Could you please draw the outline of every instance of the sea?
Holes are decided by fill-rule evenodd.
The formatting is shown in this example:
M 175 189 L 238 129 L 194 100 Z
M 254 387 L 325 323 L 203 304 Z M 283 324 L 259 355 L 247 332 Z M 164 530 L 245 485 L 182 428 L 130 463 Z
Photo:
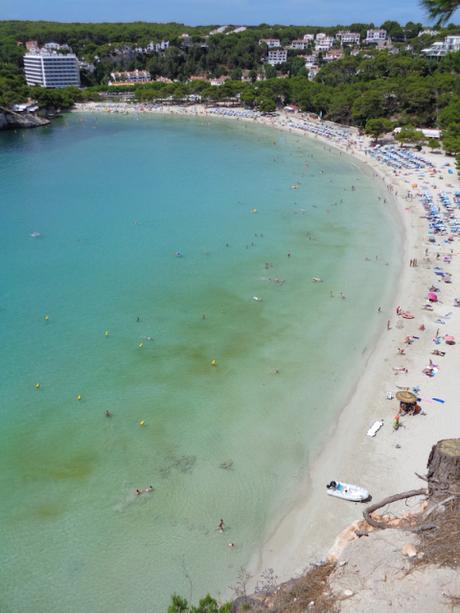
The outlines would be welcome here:
M 389 194 L 365 166 L 319 142 L 257 125 L 223 119 L 72 113 L 59 118 L 46 128 L 0 134 L 0 610 L 4 613 L 165 612 L 174 592 L 195 603 L 208 592 L 221 600 L 232 595 L 251 557 L 262 547 L 269 527 L 295 503 L 308 468 L 365 364 L 378 333 L 387 325 L 377 307 L 389 305 L 400 262 L 401 232 Z M 154 492 L 135 493 L 153 485 Z M 216 530 L 223 518 L 225 531 Z

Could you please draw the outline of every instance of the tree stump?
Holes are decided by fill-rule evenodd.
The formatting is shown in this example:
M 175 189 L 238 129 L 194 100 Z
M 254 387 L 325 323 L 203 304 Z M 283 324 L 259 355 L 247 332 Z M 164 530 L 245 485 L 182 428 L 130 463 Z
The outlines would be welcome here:
M 428 460 L 427 471 L 428 490 L 430 495 L 434 497 L 444 496 L 449 493 L 456 495 L 460 495 L 460 439 L 443 439 L 433 446 Z

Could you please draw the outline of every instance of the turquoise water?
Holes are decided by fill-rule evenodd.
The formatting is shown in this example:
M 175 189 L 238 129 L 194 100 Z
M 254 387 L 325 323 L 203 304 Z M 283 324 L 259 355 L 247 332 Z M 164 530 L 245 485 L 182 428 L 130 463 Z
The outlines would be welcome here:
M 294 499 L 310 458 L 357 376 L 381 320 L 376 308 L 388 301 L 397 263 L 398 238 L 395 222 L 374 181 L 363 168 L 309 140 L 259 127 L 222 121 L 151 117 L 121 117 L 77 114 L 58 120 L 50 128 L 0 135 L 0 339 L 1 345 L 0 610 L 13 612 L 164 611 L 172 591 L 195 600 L 204 593 L 225 594 L 263 540 L 268 526 Z M 135 489 L 153 484 L 156 492 L 136 497 Z M 223 536 L 214 529 L 222 516 L 228 528 Z M 324 283 L 311 283 L 313 275 L 320 275 Z

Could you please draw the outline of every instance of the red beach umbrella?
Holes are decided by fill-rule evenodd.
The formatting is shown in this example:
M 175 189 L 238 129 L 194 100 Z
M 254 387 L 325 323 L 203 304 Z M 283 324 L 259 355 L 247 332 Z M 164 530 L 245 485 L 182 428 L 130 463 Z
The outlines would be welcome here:
M 432 302 L 436 302 L 438 301 L 438 297 L 436 293 L 434 292 L 428 292 L 427 296 L 428 300 Z

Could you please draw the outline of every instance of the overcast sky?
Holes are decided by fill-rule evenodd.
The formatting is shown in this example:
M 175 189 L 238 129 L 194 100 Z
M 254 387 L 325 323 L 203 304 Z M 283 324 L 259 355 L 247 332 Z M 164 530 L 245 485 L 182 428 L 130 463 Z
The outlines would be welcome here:
M 393 19 L 404 23 L 410 20 L 428 22 L 419 5 L 419 0 L 163 0 L 0 0 L 0 19 L 39 19 L 61 21 L 175 21 L 192 25 L 205 24 L 252 24 L 265 23 L 328 25 L 345 24 L 353 22 L 373 22 L 377 25 L 388 19 Z

